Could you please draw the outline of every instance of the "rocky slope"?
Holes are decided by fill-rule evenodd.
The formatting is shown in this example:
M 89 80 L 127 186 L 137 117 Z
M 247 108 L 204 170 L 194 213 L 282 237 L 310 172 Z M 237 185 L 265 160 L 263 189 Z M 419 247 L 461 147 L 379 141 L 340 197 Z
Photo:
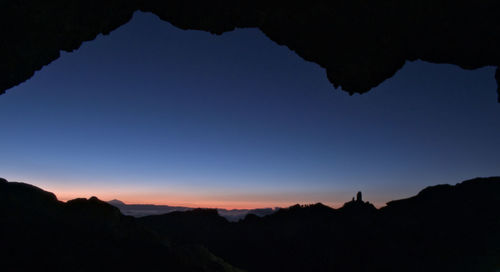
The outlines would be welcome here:
M 333 209 L 319 203 L 306 206 L 296 205 L 261 218 L 250 215 L 238 223 L 229 223 L 212 210 L 200 210 L 140 218 L 140 222 L 168 238 L 175 244 L 201 244 L 234 265 L 250 271 L 416 271 L 479 271 L 490 272 L 500 270 L 500 177 L 472 179 L 456 185 L 440 185 L 424 189 L 416 196 L 406 199 L 389 202 L 387 206 L 378 210 L 369 203 L 362 200 L 360 195 L 357 199 L 347 203 L 341 209 Z
M 65 203 L 58 201 L 55 195 L 28 184 L 11 182 L 0 178 L 0 253 L 1 259 L 0 270 L 5 271 L 187 271 L 191 272 L 200 271 L 239 271 L 212 254 L 201 246 L 173 246 L 165 239 L 150 231 L 135 221 L 133 217 L 123 216 L 118 209 L 93 197 L 89 199 L 75 199 Z

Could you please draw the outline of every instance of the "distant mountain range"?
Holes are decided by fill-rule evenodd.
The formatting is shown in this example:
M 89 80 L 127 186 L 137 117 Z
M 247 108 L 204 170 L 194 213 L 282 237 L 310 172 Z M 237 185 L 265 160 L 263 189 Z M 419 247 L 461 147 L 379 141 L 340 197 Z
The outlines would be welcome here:
M 214 209 L 195 209 L 137 218 L 123 215 L 118 208 L 96 198 L 71 200 L 65 203 L 58 201 L 54 194 L 27 184 L 0 180 L 0 271 L 182 271 L 191 272 L 242 271 L 234 266 L 248 271 L 285 271 L 289 272 L 330 271 L 363 272 L 381 271 L 435 272 L 460 271 L 500 272 L 500 177 L 471 179 L 455 185 L 439 185 L 426 188 L 414 197 L 389 202 L 385 208 L 377 209 L 359 195 L 339 209 L 334 209 L 319 203 L 311 205 L 295 205 L 261 217 L 250 213 L 237 222 L 231 222 Z M 113 205 L 124 205 L 114 199 Z
M 116 199 L 112 199 L 114 200 L 108 201 L 108 203 L 120 209 L 120 210 L 124 215 L 128 215 L 136 217 L 140 217 L 152 215 L 159 215 L 174 212 L 182 212 L 192 210 L 196 208 L 185 207 L 179 206 L 157 205 L 147 204 L 128 204 Z M 272 208 L 250 209 L 222 209 L 218 208 L 217 211 L 219 215 L 227 219 L 228 221 L 235 222 L 244 218 L 248 214 L 253 214 L 260 217 L 264 216 L 269 215 L 277 211 L 280 208 Z

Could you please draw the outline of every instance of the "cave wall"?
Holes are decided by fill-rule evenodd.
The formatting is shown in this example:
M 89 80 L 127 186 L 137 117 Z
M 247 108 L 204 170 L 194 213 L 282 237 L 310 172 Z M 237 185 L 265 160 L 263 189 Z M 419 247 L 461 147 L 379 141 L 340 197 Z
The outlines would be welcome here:
M 465 69 L 474 69 L 486 66 L 497 66 L 495 78 L 500 84 L 500 1 L 492 0 L 312 0 L 305 1 L 221 0 L 74 0 L 70 1 L 56 0 L 39 1 L 31 0 L 5 0 L 0 2 L 0 75 L 0 93 L 30 78 L 35 72 L 59 57 L 61 50 L 70 52 L 76 49 L 85 41 L 94 40 L 98 34 L 107 34 L 129 21 L 136 10 L 155 13 L 163 20 L 183 29 L 196 29 L 218 34 L 244 27 L 257 27 L 270 39 L 294 51 L 305 60 L 314 62 L 325 68 L 328 79 L 333 85 L 351 93 L 364 93 L 394 75 L 407 61 L 422 60 L 427 62 L 456 64 Z

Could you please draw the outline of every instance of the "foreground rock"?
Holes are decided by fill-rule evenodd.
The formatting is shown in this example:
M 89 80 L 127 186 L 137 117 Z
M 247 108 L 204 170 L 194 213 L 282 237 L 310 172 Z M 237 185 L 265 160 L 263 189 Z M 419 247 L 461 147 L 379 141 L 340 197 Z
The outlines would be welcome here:
M 378 210 L 371 204 L 362 200 L 361 194 L 338 210 L 319 204 L 303 206 L 296 205 L 261 218 L 250 215 L 238 223 L 230 223 L 210 210 L 200 210 L 145 217 L 138 220 L 166 237 L 176 244 L 201 244 L 234 265 L 250 271 L 302 271 L 346 271 L 350 272 L 367 271 L 426 271 L 430 272 L 457 271 L 491 272 L 500 270 L 500 177 L 469 180 L 456 185 L 440 185 L 424 189 L 416 196 L 406 199 L 389 202 L 387 206 Z
M 134 218 L 122 215 L 118 209 L 93 197 L 89 199 L 76 199 L 64 203 L 57 200 L 55 195 L 28 184 L 11 182 L 0 179 L 0 241 L 1 271 L 184 271 L 188 272 L 205 271 L 239 271 L 213 255 L 203 247 L 195 246 L 172 246 L 168 241 L 135 222 Z

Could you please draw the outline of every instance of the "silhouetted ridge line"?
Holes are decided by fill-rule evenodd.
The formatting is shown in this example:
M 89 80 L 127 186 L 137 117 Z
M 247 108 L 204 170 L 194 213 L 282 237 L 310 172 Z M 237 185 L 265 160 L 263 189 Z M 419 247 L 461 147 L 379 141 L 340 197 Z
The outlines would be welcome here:
M 196 208 L 177 206 L 160 205 L 144 204 L 126 204 L 119 200 L 113 199 L 115 200 L 108 201 L 108 203 L 120 209 L 123 214 L 132 216 L 137 217 L 152 215 L 157 215 L 181 211 L 188 211 Z M 216 210 L 221 216 L 225 218 L 229 221 L 237 221 L 242 219 L 248 214 L 254 214 L 258 216 L 263 216 L 274 213 L 278 209 L 274 208 L 243 209 L 230 209 L 232 210 L 218 208 Z
M 417 203 L 427 206 L 434 205 L 437 207 L 441 206 L 458 205 L 471 205 L 488 202 L 496 202 L 500 201 L 500 194 L 497 193 L 500 191 L 500 183 L 498 177 L 490 177 L 486 178 L 477 178 L 468 180 L 458 183 L 454 186 L 445 184 L 427 187 L 419 192 L 416 196 L 405 199 L 387 202 L 387 208 L 395 208 L 395 206 L 406 205 L 414 205 Z
M 28 184 L 12 182 L 0 179 L 0 254 L 1 258 L 0 271 L 183 271 L 187 272 L 204 271 L 239 271 L 215 256 L 203 247 L 186 245 L 172 246 L 169 241 L 138 223 L 133 217 L 123 216 L 117 208 L 94 197 L 88 199 L 80 198 L 71 200 L 66 203 L 58 201 L 55 195 Z
M 114 206 L 121 206 L 126 205 L 125 203 L 119 200 L 115 199 L 108 201 L 108 203 Z
M 415 272 L 420 271 L 440 272 L 447 271 L 471 271 L 490 272 L 500 270 L 500 177 L 472 179 L 455 185 L 439 185 L 426 188 L 413 197 L 389 202 L 387 206 L 377 210 L 371 203 L 363 201 L 361 193 L 337 210 L 319 203 L 311 205 L 296 205 L 279 210 L 273 214 L 262 217 L 248 215 L 240 222 L 226 222 L 221 216 L 184 212 L 139 218 L 140 222 L 166 237 L 176 244 L 201 244 L 231 263 L 248 271 L 407 271 Z
M 387 206 L 377 210 L 360 196 L 336 210 L 320 203 L 309 205 L 294 205 L 263 217 L 248 215 L 240 222 L 231 222 L 220 216 L 216 209 L 198 209 L 136 219 L 121 214 L 117 208 L 95 198 L 70 200 L 66 203 L 58 201 L 55 195 L 28 184 L 11 182 L 0 179 L 0 256 L 4 256 L 0 265 L 1 271 L 34 271 L 38 270 L 67 271 L 69 266 L 74 271 L 238 271 L 211 253 L 247 271 L 346 271 L 350 272 L 373 271 L 428 271 L 432 272 L 455 271 L 467 271 L 492 272 L 500 268 L 500 177 L 472 179 L 455 185 L 439 185 L 426 188 L 413 197 L 389 202 Z

